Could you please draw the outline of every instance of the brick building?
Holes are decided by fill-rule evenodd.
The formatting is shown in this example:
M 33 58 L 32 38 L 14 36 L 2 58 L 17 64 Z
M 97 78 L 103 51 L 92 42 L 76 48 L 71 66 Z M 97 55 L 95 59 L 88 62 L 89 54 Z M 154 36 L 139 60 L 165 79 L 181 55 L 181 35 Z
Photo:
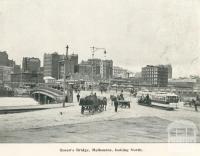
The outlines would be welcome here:
M 144 81 L 146 84 L 146 85 L 158 87 L 166 87 L 168 84 L 168 68 L 166 66 L 162 65 L 154 66 L 150 65 L 146 65 L 148 66 L 142 68 L 142 77 Z
M 38 58 L 33 58 L 35 57 L 30 58 L 28 57 L 24 57 L 22 63 L 22 70 L 23 72 L 36 73 L 40 72 L 40 59 Z

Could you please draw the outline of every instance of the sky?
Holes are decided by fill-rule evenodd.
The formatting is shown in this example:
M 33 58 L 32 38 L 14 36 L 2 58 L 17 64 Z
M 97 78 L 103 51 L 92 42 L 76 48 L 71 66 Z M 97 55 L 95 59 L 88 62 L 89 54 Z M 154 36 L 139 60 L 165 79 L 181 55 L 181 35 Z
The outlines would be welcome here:
M 173 68 L 173 77 L 196 75 L 200 75 L 200 0 L 56 0 L 0 0 L 0 51 L 7 51 L 9 58 L 14 60 L 20 65 L 23 57 L 39 57 L 43 63 L 43 53 L 48 53 L 57 52 L 64 55 L 66 45 L 69 45 L 69 53 L 75 53 L 79 55 L 79 62 L 92 57 L 92 55 L 90 47 L 94 46 L 100 48 L 105 48 L 107 52 L 106 59 L 112 59 L 115 66 L 120 66 L 135 72 L 140 72 L 142 67 L 148 65 L 171 64 Z M 95 52 L 94 56 L 98 58 L 105 59 L 103 50 L 99 50 Z

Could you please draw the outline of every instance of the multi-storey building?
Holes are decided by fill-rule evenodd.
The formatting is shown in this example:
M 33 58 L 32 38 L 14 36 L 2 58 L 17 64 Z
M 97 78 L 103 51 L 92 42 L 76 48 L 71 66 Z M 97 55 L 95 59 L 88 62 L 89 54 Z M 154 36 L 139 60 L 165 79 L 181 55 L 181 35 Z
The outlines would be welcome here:
M 45 53 L 44 56 L 44 77 L 49 77 L 49 76 L 54 78 L 57 79 L 59 78 L 59 62 L 64 56 L 65 55 L 60 55 L 56 52 L 55 52 L 51 54 L 49 54 Z
M 3 66 L 8 66 L 9 64 L 8 55 L 6 51 L 2 51 L 2 53 L 0 50 L 0 65 Z
M 91 66 L 92 65 L 93 74 L 96 75 L 100 75 L 100 69 L 101 63 L 101 59 L 97 59 L 96 58 L 92 59 L 88 59 L 88 62 Z
M 101 79 L 108 80 L 112 78 L 113 76 L 113 61 L 111 60 L 102 60 L 101 63 L 100 69 Z
M 13 67 L 4 66 L 0 66 L 0 83 L 9 82 L 11 81 L 11 75 L 13 72 Z
M 31 84 L 42 83 L 44 82 L 43 77 L 43 73 L 33 73 L 27 72 L 24 72 L 20 73 L 15 73 L 11 74 L 11 81 L 14 83 Z
M 93 59 L 89 59 L 86 61 L 82 61 L 78 66 L 78 72 L 83 75 L 85 74 L 86 75 L 90 76 L 91 79 L 97 80 L 104 79 L 102 80 L 107 80 L 113 77 L 113 61 L 111 60 L 103 60 L 95 58 Z
M 94 80 L 98 80 L 101 79 L 101 75 L 100 71 L 101 65 L 101 59 L 93 58 L 95 59 L 88 59 L 88 63 L 92 66 L 92 72 L 93 78 Z
M 21 72 L 21 68 L 20 65 L 15 65 L 13 71 L 15 73 L 20 73 Z
M 24 57 L 23 60 L 22 64 L 22 68 L 23 72 L 36 73 L 40 72 L 40 59 L 38 58 L 33 58 L 35 57 L 30 58 L 28 57 Z
M 76 72 L 76 68 L 78 64 L 78 55 L 76 54 L 71 54 L 70 56 L 69 54 L 69 59 L 70 63 L 69 61 L 70 69 L 70 73 L 75 73 Z
M 147 66 L 142 68 L 142 77 L 146 83 L 146 85 L 154 86 L 159 87 L 166 87 L 168 84 L 168 68 L 162 65 L 157 66 L 147 65 Z
M 78 73 L 82 75 L 85 75 L 92 76 L 92 68 L 91 64 L 90 64 L 86 61 L 82 61 L 78 66 Z
M 52 77 L 56 79 L 62 79 L 64 74 L 64 62 L 65 64 L 65 72 L 66 76 L 72 75 L 73 73 L 77 72 L 78 60 L 78 56 L 77 54 L 73 54 L 65 56 L 66 55 L 59 55 L 56 51 L 55 53 L 49 54 L 44 53 L 44 77 Z
M 65 69 L 65 73 L 67 77 L 71 77 L 76 71 L 77 73 L 78 68 L 77 70 L 78 64 L 78 55 L 76 54 L 72 54 L 70 55 L 69 55 L 66 57 L 63 55 L 61 59 L 59 61 L 59 78 L 63 78 L 64 72 L 64 61 L 66 66 Z
M 172 79 L 172 68 L 171 64 L 166 65 L 164 66 L 167 67 L 168 71 L 168 79 Z
M 117 66 L 114 66 L 113 69 L 113 77 L 118 78 L 116 77 L 121 78 L 128 78 L 128 70 L 122 68 Z

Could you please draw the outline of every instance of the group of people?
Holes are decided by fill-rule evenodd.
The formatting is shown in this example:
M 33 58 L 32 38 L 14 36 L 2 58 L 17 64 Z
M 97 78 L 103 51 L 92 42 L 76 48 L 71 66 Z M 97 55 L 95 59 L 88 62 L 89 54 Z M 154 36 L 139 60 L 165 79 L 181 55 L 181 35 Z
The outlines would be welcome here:
M 80 92 L 78 92 L 76 98 L 77 96 L 77 102 L 80 102 Z M 93 95 L 92 93 L 90 94 L 96 97 L 97 97 L 95 92 Z

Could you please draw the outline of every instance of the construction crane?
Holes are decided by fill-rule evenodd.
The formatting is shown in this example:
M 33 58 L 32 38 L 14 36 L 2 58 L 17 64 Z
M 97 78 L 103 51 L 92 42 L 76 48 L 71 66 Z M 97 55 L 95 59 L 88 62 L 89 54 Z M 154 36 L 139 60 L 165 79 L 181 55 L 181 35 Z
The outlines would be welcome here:
M 94 52 L 100 50 L 104 50 L 104 54 L 106 57 L 106 49 L 104 48 L 99 48 L 92 46 L 94 47 L 90 47 L 92 50 L 92 57 L 94 57 Z

